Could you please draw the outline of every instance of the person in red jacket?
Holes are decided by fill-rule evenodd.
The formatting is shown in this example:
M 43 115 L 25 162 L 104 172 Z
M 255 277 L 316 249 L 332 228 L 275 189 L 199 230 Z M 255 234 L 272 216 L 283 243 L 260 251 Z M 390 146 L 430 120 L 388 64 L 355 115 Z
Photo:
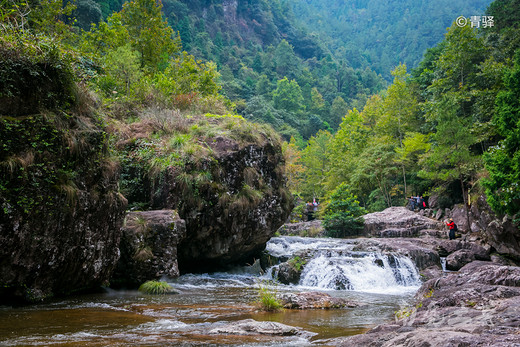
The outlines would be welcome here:
M 450 218 L 449 221 L 450 222 L 445 224 L 449 227 L 449 238 L 450 240 L 454 240 L 455 238 L 455 232 L 457 229 L 456 224 L 454 223 L 452 218 Z

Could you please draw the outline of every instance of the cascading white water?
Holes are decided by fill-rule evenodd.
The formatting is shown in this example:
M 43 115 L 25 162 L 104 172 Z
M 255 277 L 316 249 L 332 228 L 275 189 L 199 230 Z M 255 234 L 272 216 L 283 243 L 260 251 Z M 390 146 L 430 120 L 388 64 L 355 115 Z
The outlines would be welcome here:
M 401 292 L 407 289 L 416 289 L 420 284 L 419 276 L 412 261 L 408 258 L 395 255 L 385 255 L 377 253 L 357 253 L 327 252 L 319 255 L 307 263 L 301 277 L 299 285 L 307 287 L 315 287 L 320 289 L 339 290 L 352 290 L 379 293 L 388 293 Z
M 417 290 L 421 284 L 418 272 L 412 260 L 405 256 L 394 254 L 385 254 L 378 252 L 357 252 L 353 250 L 356 245 L 355 241 L 335 239 L 316 239 L 283 237 L 285 238 L 273 238 L 267 245 L 268 252 L 275 256 L 289 258 L 302 252 L 310 252 L 312 258 L 305 265 L 298 286 L 329 290 L 351 290 L 365 292 L 394 294 Z
M 446 267 L 446 261 L 447 261 L 446 257 L 440 257 L 441 264 L 442 270 L 443 272 L 447 272 Z

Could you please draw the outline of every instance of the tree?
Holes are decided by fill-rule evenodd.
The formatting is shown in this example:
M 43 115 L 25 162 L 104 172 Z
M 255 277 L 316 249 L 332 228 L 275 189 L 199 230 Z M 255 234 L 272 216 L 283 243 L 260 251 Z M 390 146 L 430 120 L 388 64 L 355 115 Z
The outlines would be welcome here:
M 489 178 L 484 181 L 489 204 L 498 213 L 506 213 L 512 215 L 517 215 L 520 211 L 520 50 L 516 54 L 514 67 L 505 73 L 504 78 L 505 89 L 500 92 L 497 97 L 496 102 L 497 111 L 493 119 L 495 125 L 499 134 L 503 139 L 484 156 L 485 166 L 489 174 Z
M 325 193 L 324 185 L 326 177 L 329 171 L 329 166 L 328 149 L 332 136 L 329 132 L 320 130 L 316 135 L 310 138 L 307 145 L 301 154 L 301 161 L 305 169 L 304 174 L 304 178 L 302 186 L 302 193 L 306 199 L 311 199 L 315 197 L 323 197 Z
M 104 60 L 106 68 L 106 75 L 102 76 L 98 79 L 98 83 L 107 95 L 111 96 L 112 93 L 117 92 L 117 95 L 124 95 L 130 97 L 138 93 L 136 86 L 143 78 L 143 74 L 140 68 L 139 61 L 139 54 L 127 44 L 109 52 L 105 57 Z
M 284 109 L 288 111 L 293 111 L 295 112 L 301 110 L 303 107 L 303 99 L 302 95 L 301 90 L 297 82 L 294 80 L 289 81 L 286 76 L 284 78 L 278 81 L 276 90 L 273 93 L 273 98 L 274 106 L 278 109 Z
M 337 132 L 328 146 L 330 164 L 330 168 L 326 178 L 326 187 L 331 190 L 338 186 L 342 182 L 347 182 L 353 189 L 357 189 L 361 187 L 349 183 L 359 158 L 361 160 L 361 154 L 366 146 L 369 138 L 369 130 L 365 125 L 365 120 L 362 115 L 356 108 L 347 112 Z
M 356 196 L 353 195 L 346 183 L 341 183 L 331 194 L 327 200 L 325 206 L 323 220 L 323 224 L 328 236 L 337 237 L 353 236 L 358 234 L 363 228 L 364 222 L 361 216 L 365 214 L 366 210 L 360 206 Z
M 129 33 L 129 37 L 131 45 L 141 54 L 141 67 L 147 66 L 153 70 L 159 70 L 161 66 L 165 67 L 167 62 L 173 54 L 179 51 L 181 46 L 180 41 L 180 37 L 176 35 L 166 21 L 162 17 L 162 4 L 154 0 L 134 0 L 124 4 L 121 13 L 121 21 L 126 26 Z
M 322 95 L 321 95 L 316 87 L 313 87 L 311 91 L 311 104 L 310 111 L 315 113 L 321 116 L 322 115 L 324 114 L 326 107 L 326 105 Z
M 276 71 L 279 76 L 288 76 L 292 78 L 296 77 L 296 71 L 298 64 L 298 58 L 295 54 L 291 45 L 284 39 L 278 45 L 275 50 L 274 55 L 274 62 L 276 66 Z
M 344 115 L 346 115 L 348 110 L 348 105 L 341 96 L 337 96 L 334 100 L 331 107 L 330 111 L 330 115 L 327 119 L 328 122 L 332 129 L 337 129 Z
M 405 133 L 415 129 L 415 117 L 419 109 L 417 100 L 409 88 L 405 80 L 409 76 L 406 72 L 406 65 L 401 64 L 392 71 L 394 78 L 393 84 L 387 89 L 387 93 L 382 106 L 383 111 L 377 125 L 381 132 L 391 137 L 396 140 L 397 145 L 401 150 L 403 147 L 403 141 Z M 403 195 L 406 197 L 407 193 L 406 170 L 404 165 L 401 165 L 404 189 Z
M 283 142 L 282 146 L 282 150 L 284 155 L 285 163 L 285 174 L 287 178 L 287 185 L 289 189 L 293 195 L 299 194 L 301 191 L 302 176 L 304 169 L 303 165 L 301 163 L 301 153 L 297 147 L 295 138 L 292 136 L 289 142 Z
M 432 143 L 431 150 L 420 160 L 424 169 L 419 172 L 419 176 L 445 183 L 456 180 L 460 182 L 462 197 L 466 212 L 467 225 L 470 227 L 468 203 L 468 186 L 481 165 L 479 155 L 472 150 L 473 146 L 481 140 L 474 133 L 478 123 L 474 116 L 472 109 L 475 102 L 474 93 L 478 80 L 479 64 L 485 60 L 485 49 L 482 39 L 476 36 L 476 32 L 468 26 L 460 27 L 454 23 L 446 35 L 446 45 L 435 64 L 437 77 L 428 88 L 430 96 L 424 105 L 427 121 L 436 128 L 431 137 Z

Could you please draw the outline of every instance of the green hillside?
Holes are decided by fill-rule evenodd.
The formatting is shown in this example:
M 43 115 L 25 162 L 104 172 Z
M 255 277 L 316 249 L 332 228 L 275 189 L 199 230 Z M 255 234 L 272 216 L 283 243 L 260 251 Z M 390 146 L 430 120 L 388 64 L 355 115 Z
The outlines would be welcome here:
M 419 64 L 426 49 L 432 47 L 442 40 L 445 29 L 459 16 L 483 16 L 491 0 L 431 1 L 381 1 L 367 0 L 333 1 L 309 0 L 290 0 L 290 5 L 299 24 L 314 36 L 318 37 L 337 58 L 346 60 L 350 65 L 356 68 L 368 67 L 380 74 L 390 81 L 391 79 L 390 71 L 401 62 L 411 68 Z

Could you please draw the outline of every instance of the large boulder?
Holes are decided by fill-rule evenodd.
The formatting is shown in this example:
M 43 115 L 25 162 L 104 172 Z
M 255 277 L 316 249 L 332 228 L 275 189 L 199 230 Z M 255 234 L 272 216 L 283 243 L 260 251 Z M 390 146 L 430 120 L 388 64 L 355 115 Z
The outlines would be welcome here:
M 181 266 L 186 270 L 208 267 L 220 266 L 228 263 L 250 261 L 252 257 L 259 256 L 268 241 L 287 218 L 292 207 L 292 198 L 285 186 L 285 178 L 281 169 L 284 164 L 280 144 L 267 141 L 263 143 L 251 144 L 234 151 L 221 153 L 216 159 L 215 167 L 217 168 L 213 176 L 214 183 L 222 185 L 220 194 L 215 194 L 210 186 L 206 191 L 199 192 L 207 198 L 203 205 L 194 206 L 181 200 L 172 199 L 172 207 L 177 207 L 181 217 L 186 220 L 187 235 L 179 248 L 179 259 Z
M 134 135 L 124 141 L 121 134 L 120 149 L 128 157 L 123 170 L 129 202 L 134 205 L 141 204 L 153 210 L 170 209 L 176 210 L 181 218 L 186 221 L 186 236 L 178 245 L 178 259 L 181 272 L 208 271 L 223 267 L 233 263 L 250 263 L 261 255 L 266 243 L 286 220 L 292 208 L 292 196 L 287 188 L 284 173 L 284 160 L 279 136 L 270 128 L 254 125 L 237 116 L 202 115 L 188 120 L 180 116 L 178 121 L 191 124 L 181 129 L 188 134 L 163 133 L 163 137 L 153 146 L 149 145 L 154 133 L 162 131 L 143 114 L 141 121 L 132 124 L 127 132 Z
M 148 280 L 155 280 L 165 276 L 172 278 L 179 277 L 179 272 L 177 258 L 177 245 L 184 238 L 186 233 L 184 221 L 180 219 L 176 211 L 168 210 L 158 210 L 160 211 L 131 212 L 126 217 L 120 244 L 121 256 L 111 281 L 111 285 L 134 287 L 139 285 Z
M 414 212 L 404 207 L 391 207 L 380 212 L 376 212 L 364 215 L 364 231 L 365 235 L 375 237 L 406 237 L 419 236 L 423 230 L 436 230 L 442 228 L 442 224 L 434 220 Z

